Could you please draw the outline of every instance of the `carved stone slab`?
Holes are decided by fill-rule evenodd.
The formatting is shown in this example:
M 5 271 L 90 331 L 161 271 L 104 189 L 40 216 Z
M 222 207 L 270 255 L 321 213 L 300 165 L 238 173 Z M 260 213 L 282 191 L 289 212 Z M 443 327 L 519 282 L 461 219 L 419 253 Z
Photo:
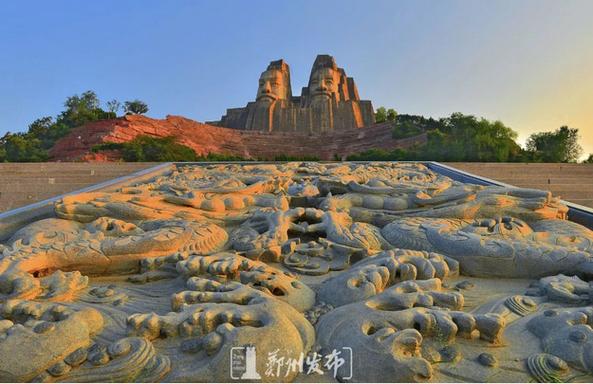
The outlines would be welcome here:
M 593 231 L 566 219 L 567 207 L 547 191 L 460 184 L 417 163 L 332 163 L 296 162 L 280 164 L 219 164 L 179 166 L 166 173 L 107 192 L 99 190 L 64 197 L 54 204 L 53 214 L 1 234 L 0 255 L 0 381 L 86 382 L 90 381 L 159 382 L 297 381 L 318 382 L 506 381 L 515 382 L 593 381 L 593 311 L 590 280 L 593 275 Z

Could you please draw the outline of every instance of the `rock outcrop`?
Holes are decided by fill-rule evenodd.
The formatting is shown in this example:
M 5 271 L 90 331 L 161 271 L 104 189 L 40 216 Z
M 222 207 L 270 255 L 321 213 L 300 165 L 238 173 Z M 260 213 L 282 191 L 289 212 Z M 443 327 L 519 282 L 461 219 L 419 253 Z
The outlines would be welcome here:
M 299 157 L 313 156 L 323 160 L 333 160 L 374 148 L 388 149 L 405 148 L 422 144 L 427 140 L 425 134 L 405 139 L 397 140 L 391 137 L 392 123 L 382 123 L 361 129 L 356 128 L 326 133 L 313 134 L 294 132 L 275 133 L 225 128 L 202 123 L 179 116 L 168 116 L 164 119 L 154 119 L 143 116 L 131 115 L 117 119 L 94 122 L 77 128 L 56 143 L 49 153 L 53 161 L 114 161 L 120 158 L 118 151 L 104 151 L 94 154 L 91 149 L 95 145 L 108 142 L 119 143 L 127 142 L 140 135 L 148 135 L 156 137 L 175 136 L 178 142 L 191 148 L 199 155 L 206 155 L 210 153 L 225 154 L 257 159 L 273 159 L 279 156 Z

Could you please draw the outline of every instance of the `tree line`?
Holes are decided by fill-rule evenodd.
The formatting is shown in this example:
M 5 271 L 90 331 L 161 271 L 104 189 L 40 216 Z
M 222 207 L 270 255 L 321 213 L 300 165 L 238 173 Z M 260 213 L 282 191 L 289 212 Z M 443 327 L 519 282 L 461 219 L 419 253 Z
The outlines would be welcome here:
M 143 114 L 149 111 L 148 105 L 140 100 L 133 100 L 122 103 L 117 100 L 108 101 L 105 105 L 105 109 L 101 107 L 101 103 L 95 92 L 87 91 L 79 95 L 68 97 L 64 103 L 64 110 L 54 118 L 49 116 L 37 119 L 30 124 L 27 131 L 14 133 L 9 132 L 0 138 L 0 162 L 40 162 L 49 160 L 48 150 L 52 148 L 56 141 L 65 136 L 74 128 L 93 121 L 116 118 L 121 110 L 125 114 Z
M 454 113 L 448 117 L 436 119 L 415 115 L 398 114 L 394 111 L 379 107 L 376 112 L 377 122 L 392 121 L 392 136 L 397 139 L 426 134 L 426 143 L 412 148 L 387 150 L 371 149 L 362 153 L 349 156 L 348 160 L 420 160 L 476 162 L 577 162 L 582 153 L 578 128 L 563 126 L 554 131 L 534 133 L 528 139 L 524 149 L 516 142 L 517 133 L 499 121 L 490 121 L 486 119 L 460 113 Z M 593 155 L 584 162 L 593 162 Z

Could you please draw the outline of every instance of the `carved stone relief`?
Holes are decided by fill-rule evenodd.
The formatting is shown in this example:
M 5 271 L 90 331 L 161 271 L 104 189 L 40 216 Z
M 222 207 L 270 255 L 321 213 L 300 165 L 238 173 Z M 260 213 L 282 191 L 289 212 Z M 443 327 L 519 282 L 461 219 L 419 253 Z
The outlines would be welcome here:
M 593 275 L 593 231 L 567 220 L 567 207 L 546 191 L 461 184 L 416 163 L 327 163 L 295 162 L 281 164 L 217 164 L 181 167 L 144 183 L 125 186 L 113 193 L 97 192 L 65 197 L 55 205 L 55 217 L 34 221 L 9 234 L 0 249 L 0 379 L 4 381 L 165 381 L 363 381 L 593 381 L 593 311 L 590 281 Z M 269 92 L 280 98 L 288 90 L 279 88 Z M 338 359 L 339 366 L 326 364 L 328 355 Z

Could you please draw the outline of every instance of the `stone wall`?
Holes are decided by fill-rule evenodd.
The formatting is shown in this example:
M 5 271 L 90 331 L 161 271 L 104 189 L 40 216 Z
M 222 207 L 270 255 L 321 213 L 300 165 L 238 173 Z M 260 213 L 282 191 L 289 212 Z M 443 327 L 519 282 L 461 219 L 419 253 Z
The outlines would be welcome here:
M 0 212 L 6 211 L 53 197 L 64 193 L 71 192 L 92 185 L 136 172 L 156 165 L 156 163 L 0 163 Z
M 450 166 L 470 173 L 520 187 L 542 189 L 547 190 L 567 201 L 593 208 L 593 164 L 561 164 L 539 163 L 444 163 Z

